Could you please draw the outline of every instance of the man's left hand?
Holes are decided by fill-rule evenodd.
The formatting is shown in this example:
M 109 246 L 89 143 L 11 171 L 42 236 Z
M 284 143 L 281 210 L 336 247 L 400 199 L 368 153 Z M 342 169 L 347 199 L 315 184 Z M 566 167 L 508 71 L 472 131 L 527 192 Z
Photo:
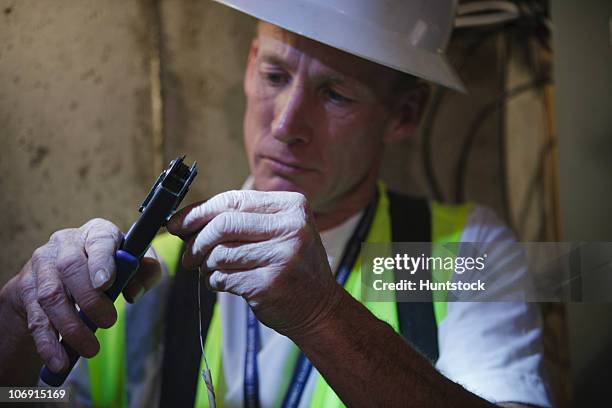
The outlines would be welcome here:
M 308 202 L 302 194 L 291 192 L 265 192 L 240 190 L 222 193 L 205 202 L 190 205 L 173 216 L 166 226 L 169 232 L 184 239 L 186 246 L 182 262 L 186 268 L 201 268 L 213 290 L 229 292 L 244 297 L 260 321 L 280 333 L 290 337 L 295 334 L 303 335 L 326 318 L 334 308 L 341 288 L 334 280 Z

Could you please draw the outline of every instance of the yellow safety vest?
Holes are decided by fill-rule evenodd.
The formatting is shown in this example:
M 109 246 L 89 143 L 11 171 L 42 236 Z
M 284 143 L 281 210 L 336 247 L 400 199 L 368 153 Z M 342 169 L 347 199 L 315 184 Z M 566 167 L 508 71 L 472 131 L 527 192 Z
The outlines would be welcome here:
M 127 395 L 125 387 L 125 303 L 121 295 L 115 304 L 118 314 L 117 322 L 111 329 L 99 330 L 97 336 L 101 346 L 98 355 L 87 361 L 92 400 L 94 407 L 125 407 L 127 403 Z M 459 242 L 469 212 L 473 204 L 457 205 L 449 205 L 432 202 L 431 206 L 432 228 L 432 243 L 455 243 Z M 221 358 L 222 335 L 218 307 L 216 303 L 206 337 L 205 351 L 212 375 L 217 396 L 225 396 L 226 389 Z M 388 323 L 396 332 L 400 331 L 396 306 L 395 302 L 364 302 L 361 298 L 361 262 L 358 258 L 345 285 L 345 289 L 354 297 L 359 300 L 378 318 Z M 391 242 L 391 221 L 389 213 L 389 202 L 384 185 L 379 183 L 379 202 L 366 242 L 371 243 L 379 242 L 384 243 Z M 179 238 L 166 233 L 156 237 L 152 244 L 156 252 L 164 261 L 172 277 L 179 260 L 182 242 Z M 325 379 L 319 375 L 311 398 L 310 407 L 324 407 L 328 408 L 344 407 L 344 405 Z M 446 315 L 446 292 L 434 291 L 432 295 L 435 318 L 438 326 Z M 208 404 L 206 388 L 203 381 L 198 381 L 195 404 L 195 408 L 208 408 Z M 448 271 L 447 277 L 434 274 L 434 280 L 445 281 L 449 279 L 452 272 Z M 200 371 L 204 368 L 200 362 Z

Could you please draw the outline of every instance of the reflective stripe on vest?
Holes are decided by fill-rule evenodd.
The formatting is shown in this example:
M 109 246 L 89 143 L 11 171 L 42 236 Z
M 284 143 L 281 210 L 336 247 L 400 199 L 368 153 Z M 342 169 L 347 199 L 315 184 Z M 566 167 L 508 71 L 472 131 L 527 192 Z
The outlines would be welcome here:
M 100 344 L 100 352 L 94 357 L 87 360 L 87 364 L 90 386 L 92 406 L 101 408 L 112 407 L 127 407 L 125 348 L 125 321 L 126 317 L 125 308 L 125 301 L 123 296 L 119 296 L 115 303 L 117 314 L 117 322 L 109 329 L 97 329 L 96 336 Z M 178 265 L 182 241 L 178 237 L 167 234 L 161 234 L 156 237 L 153 243 L 154 250 L 166 265 L 173 265 L 168 271 L 170 275 L 174 274 L 174 265 Z
M 125 391 L 126 377 L 125 354 L 125 301 L 123 296 L 119 296 L 115 303 L 118 315 L 115 325 L 109 329 L 97 329 L 96 336 L 100 344 L 100 350 L 98 354 L 87 361 L 92 403 L 96 407 L 127 407 L 127 395 Z
M 100 353 L 88 362 L 93 404 L 97 407 L 126 406 L 125 373 L 125 314 L 123 297 L 116 304 L 118 315 L 117 323 L 110 329 L 99 331 L 98 339 L 101 345 Z M 432 242 L 436 244 L 459 242 L 472 204 L 460 205 L 449 205 L 431 202 L 432 230 Z M 221 359 L 222 335 L 218 307 L 216 303 L 207 334 L 205 346 L 205 351 L 213 378 L 217 398 L 220 402 L 227 388 L 224 382 L 223 367 Z M 362 302 L 361 297 L 360 259 L 358 259 L 344 287 L 352 296 L 361 301 L 375 316 L 391 325 L 395 331 L 399 332 L 397 309 L 395 302 Z M 366 242 L 391 242 L 391 223 L 388 198 L 383 184 L 379 183 L 380 200 L 371 229 L 368 234 Z M 152 245 L 160 258 L 164 260 L 169 275 L 173 276 L 179 261 L 182 242 L 179 238 L 165 233 L 155 238 Z M 310 401 L 310 407 L 344 407 L 343 403 L 320 374 Z M 432 295 L 435 318 L 438 326 L 446 315 L 446 291 L 434 291 Z M 208 407 L 206 387 L 203 381 L 198 381 L 195 402 L 195 407 L 200 408 Z M 452 271 L 433 271 L 433 281 L 448 281 L 451 277 Z M 448 256 L 448 252 L 443 254 L 433 249 L 432 256 Z M 456 245 L 451 245 L 447 250 L 456 253 Z M 203 368 L 203 360 L 200 365 L 200 372 Z

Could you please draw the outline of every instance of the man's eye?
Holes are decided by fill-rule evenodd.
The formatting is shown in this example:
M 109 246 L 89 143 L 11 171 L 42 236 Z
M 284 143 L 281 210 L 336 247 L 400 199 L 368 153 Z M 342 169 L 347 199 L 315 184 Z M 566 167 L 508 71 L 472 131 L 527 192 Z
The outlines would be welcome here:
M 332 102 L 336 104 L 346 104 L 352 102 L 352 100 L 337 92 L 331 89 L 327 89 L 325 92 L 328 99 Z
M 287 76 L 285 73 L 277 72 L 264 72 L 263 75 L 264 79 L 270 84 L 276 86 L 285 84 L 288 80 Z

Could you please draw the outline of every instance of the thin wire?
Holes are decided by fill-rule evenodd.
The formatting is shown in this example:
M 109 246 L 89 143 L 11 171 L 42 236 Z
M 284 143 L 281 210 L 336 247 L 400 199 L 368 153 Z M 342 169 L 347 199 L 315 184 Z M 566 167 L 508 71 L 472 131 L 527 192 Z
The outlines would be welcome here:
M 481 127 L 490 114 L 494 113 L 512 99 L 527 91 L 543 86 L 549 82 L 549 78 L 539 78 L 523 84 L 504 92 L 481 110 L 472 121 L 464 140 L 456 166 L 455 175 L 455 202 L 463 202 L 465 198 L 466 170 L 472 148 Z
M 210 408 L 215 408 L 216 405 L 215 400 L 215 395 L 211 372 L 205 355 L 204 348 L 204 344 L 202 330 L 202 319 L 201 296 L 201 278 L 202 274 L 200 268 L 198 268 L 197 280 L 198 290 L 198 315 L 199 337 L 202 355 L 205 364 L 205 368 L 201 374 L 207 388 L 207 395 Z

